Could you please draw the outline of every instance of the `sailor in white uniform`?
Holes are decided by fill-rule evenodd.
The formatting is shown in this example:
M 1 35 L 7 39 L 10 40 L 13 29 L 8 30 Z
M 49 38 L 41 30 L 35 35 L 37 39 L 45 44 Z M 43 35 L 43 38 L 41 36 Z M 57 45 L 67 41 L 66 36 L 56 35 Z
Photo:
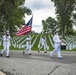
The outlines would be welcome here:
M 42 38 L 40 40 L 41 47 L 39 47 L 38 52 L 40 52 L 41 48 L 45 47 L 44 48 L 44 53 L 47 53 L 47 48 L 46 41 L 45 37 L 42 36 Z
M 58 54 L 58 58 L 62 58 L 60 50 L 61 49 L 60 44 L 61 46 L 61 40 L 59 38 L 58 32 L 56 30 L 54 37 L 53 35 L 54 46 L 54 50 L 51 52 L 50 53 L 51 58 L 52 56 L 56 51 Z
M 9 58 L 10 57 L 9 54 L 9 50 L 10 42 L 10 38 L 9 31 L 7 31 L 3 37 L 3 46 L 4 48 L 1 52 L 1 58 L 2 56 L 4 51 L 6 51 L 6 57 Z
M 27 51 L 29 51 L 29 55 L 31 55 L 31 39 L 29 35 L 28 35 L 26 39 L 26 48 L 23 52 L 24 55 L 25 51 L 29 50 Z

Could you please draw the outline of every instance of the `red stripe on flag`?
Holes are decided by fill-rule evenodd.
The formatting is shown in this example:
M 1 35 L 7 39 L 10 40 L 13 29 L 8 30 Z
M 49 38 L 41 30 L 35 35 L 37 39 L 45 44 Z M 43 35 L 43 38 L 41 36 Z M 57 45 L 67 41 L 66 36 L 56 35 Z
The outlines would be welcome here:
M 15 34 L 18 36 L 21 36 L 31 31 L 32 26 L 32 22 L 33 16 L 31 18 L 25 26 L 20 29 L 22 30 L 17 30 L 19 31 Z
M 20 36 L 27 33 L 31 31 L 31 26 L 25 26 L 15 34 L 18 36 Z

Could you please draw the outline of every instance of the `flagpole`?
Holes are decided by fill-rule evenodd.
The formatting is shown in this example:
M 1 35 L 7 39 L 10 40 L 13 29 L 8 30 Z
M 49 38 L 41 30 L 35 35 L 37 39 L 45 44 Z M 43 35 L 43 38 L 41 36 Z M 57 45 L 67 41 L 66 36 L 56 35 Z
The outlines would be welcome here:
M 32 34 L 32 26 L 31 28 L 31 32 L 28 33 L 29 36 L 33 35 Z M 34 18 L 33 17 L 33 13 L 31 13 L 31 18 Z M 32 19 L 32 20 L 33 20 L 34 19 Z

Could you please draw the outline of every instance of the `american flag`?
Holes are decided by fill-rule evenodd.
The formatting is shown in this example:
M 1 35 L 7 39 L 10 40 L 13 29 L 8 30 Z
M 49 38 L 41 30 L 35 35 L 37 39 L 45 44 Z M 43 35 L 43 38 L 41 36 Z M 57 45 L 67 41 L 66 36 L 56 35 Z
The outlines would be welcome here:
M 23 26 L 25 27 L 23 27 L 19 30 L 18 31 L 16 34 L 17 36 L 21 36 L 28 33 L 29 32 L 31 32 L 32 25 L 32 21 L 33 17 L 28 21 L 28 23 Z

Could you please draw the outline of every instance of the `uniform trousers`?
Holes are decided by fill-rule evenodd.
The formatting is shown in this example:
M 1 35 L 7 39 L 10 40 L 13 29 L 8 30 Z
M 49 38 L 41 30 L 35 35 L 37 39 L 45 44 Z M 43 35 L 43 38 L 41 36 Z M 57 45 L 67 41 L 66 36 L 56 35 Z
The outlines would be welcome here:
M 59 58 L 60 56 L 61 58 L 61 54 L 60 49 L 61 49 L 60 44 L 55 44 L 54 48 L 55 46 L 55 49 L 51 52 L 52 56 L 56 51 L 57 53 Z
M 31 52 L 31 44 L 28 42 L 26 42 L 26 49 L 24 51 L 30 50 L 29 51 L 30 54 Z
M 47 50 L 46 45 L 47 44 L 42 43 L 40 49 L 39 47 L 39 51 L 43 46 L 44 48 L 44 52 L 46 52 L 46 48 Z
M 6 56 L 9 56 L 9 42 L 4 42 L 6 43 L 3 43 L 4 48 L 1 52 L 2 55 L 5 50 L 6 52 Z

